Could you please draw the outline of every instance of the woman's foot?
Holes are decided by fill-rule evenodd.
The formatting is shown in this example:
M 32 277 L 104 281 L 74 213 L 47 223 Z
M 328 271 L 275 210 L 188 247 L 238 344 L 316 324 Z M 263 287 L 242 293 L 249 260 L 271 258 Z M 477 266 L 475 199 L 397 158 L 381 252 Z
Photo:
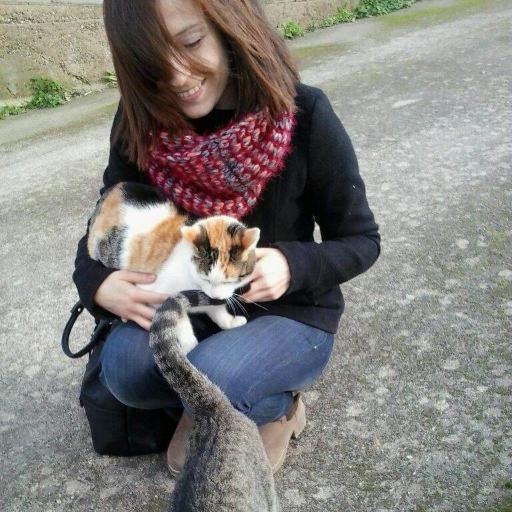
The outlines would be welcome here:
M 274 474 L 278 471 L 284 462 L 289 442 L 292 437 L 296 439 L 302 432 L 306 424 L 305 406 L 301 398 L 300 393 L 294 396 L 292 404 L 287 414 L 275 421 L 261 426 L 258 429 Z M 167 465 L 170 472 L 173 476 L 177 476 L 182 469 L 185 462 L 188 440 L 193 427 L 193 421 L 188 413 L 183 412 L 167 450 L 166 459 Z
M 276 473 L 282 465 L 285 459 L 288 446 L 291 438 L 298 438 L 305 427 L 306 423 L 305 406 L 301 398 L 300 393 L 294 396 L 292 404 L 288 413 L 277 420 L 273 422 L 265 424 L 259 427 L 259 431 L 269 460 L 272 468 L 273 473 Z
M 177 476 L 182 469 L 185 461 L 188 441 L 193 425 L 193 421 L 189 414 L 184 411 L 169 444 L 166 455 L 166 460 L 169 471 L 173 476 Z

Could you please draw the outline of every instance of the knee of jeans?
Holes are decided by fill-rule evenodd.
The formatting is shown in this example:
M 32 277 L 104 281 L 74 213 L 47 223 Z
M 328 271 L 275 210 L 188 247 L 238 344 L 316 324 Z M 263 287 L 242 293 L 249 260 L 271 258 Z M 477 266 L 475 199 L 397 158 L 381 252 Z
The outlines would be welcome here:
M 263 398 L 257 401 L 252 400 L 246 396 L 228 397 L 235 408 L 257 424 L 259 426 L 276 420 L 286 414 L 293 400 L 291 392 L 284 392 Z
M 144 360 L 140 360 L 135 364 L 127 350 L 119 350 L 115 344 L 108 344 L 104 346 L 101 362 L 100 380 L 118 400 L 126 405 L 134 407 L 140 406 L 138 389 L 140 392 L 144 387 L 143 383 L 149 373 L 157 370 L 154 364 L 148 366 Z
M 204 354 L 199 351 L 194 350 L 187 355 L 192 364 L 211 381 L 218 386 L 237 409 L 244 411 L 251 407 L 246 399 L 247 393 L 250 383 L 239 374 L 238 370 L 231 365 L 225 364 L 221 360 L 208 357 L 208 354 Z
M 189 361 L 195 368 L 208 377 L 209 379 L 220 387 L 221 381 L 223 384 L 225 371 L 218 362 L 215 362 L 212 357 L 209 357 L 209 354 L 197 349 L 201 346 L 193 350 L 186 355 Z
M 293 401 L 293 396 L 291 391 L 286 391 L 263 398 L 257 402 L 253 403 L 248 411 L 243 413 L 247 416 L 258 426 L 273 422 L 280 418 L 288 412 Z

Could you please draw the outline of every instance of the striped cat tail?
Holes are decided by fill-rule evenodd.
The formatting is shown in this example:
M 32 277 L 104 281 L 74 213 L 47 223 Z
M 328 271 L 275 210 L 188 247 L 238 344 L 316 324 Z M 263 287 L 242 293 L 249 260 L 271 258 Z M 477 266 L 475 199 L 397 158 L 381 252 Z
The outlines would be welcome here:
M 158 309 L 153 320 L 150 331 L 150 345 L 156 362 L 163 376 L 186 403 L 193 413 L 210 415 L 221 406 L 229 405 L 229 401 L 218 387 L 192 365 L 184 354 L 179 339 L 180 335 L 192 333 L 192 329 L 187 312 L 191 307 L 212 304 L 213 300 L 201 291 L 187 291 L 168 298 Z M 225 302 L 215 300 L 216 304 Z

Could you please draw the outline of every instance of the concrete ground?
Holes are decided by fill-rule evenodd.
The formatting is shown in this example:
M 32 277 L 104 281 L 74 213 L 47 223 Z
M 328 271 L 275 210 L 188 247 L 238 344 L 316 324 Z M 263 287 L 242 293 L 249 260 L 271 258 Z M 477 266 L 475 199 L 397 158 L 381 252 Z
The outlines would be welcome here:
M 511 128 L 510 90 L 512 5 L 507 0 L 477 1 L 431 0 L 386 17 L 316 32 L 291 44 L 301 63 L 303 81 L 325 89 L 354 142 L 371 204 L 382 229 L 383 251 L 380 260 L 368 273 L 343 286 L 348 304 L 328 370 L 306 395 L 309 425 L 300 441 L 293 443 L 277 484 L 284 512 L 460 512 L 511 511 L 511 321 L 512 317 Z M 115 92 L 89 96 L 62 107 L 0 122 L 0 240 L 2 324 L 0 374 L 0 510 L 5 511 L 162 511 L 172 484 L 159 455 L 134 458 L 101 458 L 92 451 L 86 421 L 76 399 L 85 361 L 69 361 L 59 350 L 60 333 L 76 294 L 70 279 L 76 243 L 94 203 L 105 163 Z M 82 342 L 91 324 L 81 319 Z

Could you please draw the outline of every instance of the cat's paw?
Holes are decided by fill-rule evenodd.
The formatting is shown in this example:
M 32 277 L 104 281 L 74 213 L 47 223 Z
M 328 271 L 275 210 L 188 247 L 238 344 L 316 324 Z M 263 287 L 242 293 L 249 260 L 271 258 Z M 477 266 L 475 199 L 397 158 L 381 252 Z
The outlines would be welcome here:
M 205 311 L 208 315 L 220 328 L 225 330 L 230 329 L 244 325 L 247 323 L 247 319 L 243 316 L 234 316 L 228 312 L 224 306 L 212 306 Z
M 186 355 L 199 344 L 195 336 L 187 339 L 180 339 L 179 342 L 181 346 L 184 355 Z
M 242 326 L 246 324 L 247 322 L 247 318 L 243 316 L 236 316 L 231 318 L 231 324 L 230 328 L 233 328 Z
M 243 316 L 235 316 L 227 315 L 220 318 L 217 316 L 216 321 L 217 325 L 222 329 L 226 330 L 241 326 L 247 324 L 247 319 Z
M 175 328 L 176 330 L 176 334 L 183 352 L 185 355 L 198 345 L 197 339 L 192 329 L 189 319 L 186 318 L 179 322 L 178 322 Z
M 193 349 L 197 347 L 197 340 L 190 340 L 185 342 L 181 341 L 180 340 L 181 349 L 183 350 L 183 354 L 186 355 Z

